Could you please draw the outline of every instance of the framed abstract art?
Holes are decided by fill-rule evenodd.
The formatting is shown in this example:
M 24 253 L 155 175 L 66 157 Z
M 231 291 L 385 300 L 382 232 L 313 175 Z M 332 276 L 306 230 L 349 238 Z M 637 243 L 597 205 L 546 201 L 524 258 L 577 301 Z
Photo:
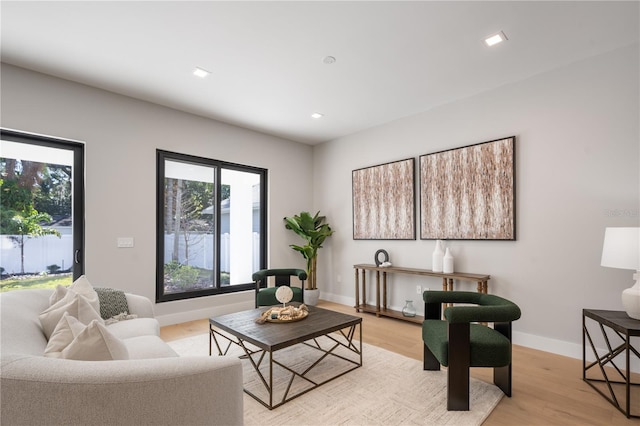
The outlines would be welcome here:
M 496 240 L 516 240 L 515 191 L 515 136 L 506 138 L 420 156 L 420 189 L 421 239 Z
M 415 224 L 415 157 L 352 171 L 353 222 L 353 240 L 360 240 L 367 239 L 376 240 L 395 239 L 402 240 L 416 239 Z

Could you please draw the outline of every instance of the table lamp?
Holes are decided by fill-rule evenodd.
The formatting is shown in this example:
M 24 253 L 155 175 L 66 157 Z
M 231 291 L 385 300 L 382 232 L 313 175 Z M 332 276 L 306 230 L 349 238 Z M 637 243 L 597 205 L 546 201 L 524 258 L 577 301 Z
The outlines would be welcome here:
M 605 233 L 601 263 L 602 266 L 622 269 L 630 269 L 636 271 L 632 278 L 636 281 L 634 286 L 623 291 L 622 296 L 622 304 L 629 317 L 640 320 L 640 276 L 640 228 L 636 227 L 607 227 Z

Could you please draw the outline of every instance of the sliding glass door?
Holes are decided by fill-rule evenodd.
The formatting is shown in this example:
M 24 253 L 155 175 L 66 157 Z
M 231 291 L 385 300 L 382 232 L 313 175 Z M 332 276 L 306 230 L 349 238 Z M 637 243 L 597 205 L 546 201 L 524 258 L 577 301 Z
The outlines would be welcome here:
M 67 285 L 84 273 L 83 251 L 84 239 L 84 146 L 80 143 L 9 130 L 0 129 L 0 271 L 1 275 L 0 288 L 4 291 L 15 289 L 53 287 L 59 284 Z

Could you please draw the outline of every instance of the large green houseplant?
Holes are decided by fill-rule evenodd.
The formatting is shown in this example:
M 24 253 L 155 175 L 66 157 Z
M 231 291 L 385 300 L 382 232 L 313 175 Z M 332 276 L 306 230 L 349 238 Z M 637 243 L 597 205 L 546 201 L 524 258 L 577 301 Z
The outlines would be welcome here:
M 312 217 L 309 212 L 302 211 L 299 215 L 284 218 L 286 229 L 290 229 L 305 240 L 306 245 L 290 245 L 290 247 L 296 251 L 300 252 L 306 261 L 307 271 L 308 276 L 307 285 L 308 290 L 317 290 L 316 275 L 316 270 L 318 251 L 322 246 L 323 242 L 334 232 L 331 228 L 325 221 L 325 216 L 321 216 L 319 211 Z

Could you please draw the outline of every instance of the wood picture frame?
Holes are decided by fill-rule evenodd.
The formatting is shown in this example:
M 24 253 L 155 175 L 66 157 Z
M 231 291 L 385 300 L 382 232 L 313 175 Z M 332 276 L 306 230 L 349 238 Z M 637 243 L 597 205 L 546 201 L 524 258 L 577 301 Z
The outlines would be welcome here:
M 379 165 L 353 170 L 352 175 L 353 240 L 416 240 L 415 199 L 415 158 L 409 158 Z
M 421 239 L 482 240 L 516 240 L 515 157 L 515 136 L 433 153 L 420 156 L 420 189 Z

